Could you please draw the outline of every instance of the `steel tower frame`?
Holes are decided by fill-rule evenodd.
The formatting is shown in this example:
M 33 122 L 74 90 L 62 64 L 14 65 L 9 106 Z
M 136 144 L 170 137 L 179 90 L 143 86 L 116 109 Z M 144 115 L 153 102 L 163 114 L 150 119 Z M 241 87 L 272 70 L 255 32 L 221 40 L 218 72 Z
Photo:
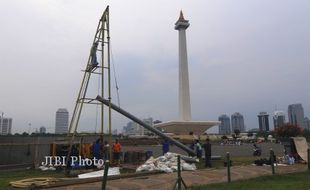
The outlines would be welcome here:
M 101 77 L 101 91 L 100 93 L 102 97 L 107 97 L 107 98 L 111 104 L 111 83 L 110 60 L 110 41 L 109 18 L 109 6 L 107 6 L 100 19 L 97 27 L 93 42 L 88 59 L 86 68 L 87 69 L 83 70 L 84 74 L 83 77 L 74 109 L 71 119 L 68 132 L 68 137 L 71 137 L 69 150 L 68 157 L 72 149 L 72 145 L 75 138 L 81 115 L 82 110 L 84 104 L 94 104 L 101 105 L 101 112 L 100 116 L 101 118 L 101 128 L 100 132 L 102 140 L 103 139 L 104 133 L 104 104 L 97 102 L 95 98 L 90 98 L 86 97 L 87 92 L 91 75 L 96 74 Z M 111 105 L 108 106 L 108 124 L 109 142 L 110 146 L 109 151 L 111 157 L 112 134 L 111 130 L 112 126 L 111 119 Z M 97 62 L 97 51 L 101 55 L 101 59 L 100 63 Z M 107 77 L 107 87 L 105 87 L 105 77 Z M 107 76 L 105 76 L 105 71 L 107 71 Z

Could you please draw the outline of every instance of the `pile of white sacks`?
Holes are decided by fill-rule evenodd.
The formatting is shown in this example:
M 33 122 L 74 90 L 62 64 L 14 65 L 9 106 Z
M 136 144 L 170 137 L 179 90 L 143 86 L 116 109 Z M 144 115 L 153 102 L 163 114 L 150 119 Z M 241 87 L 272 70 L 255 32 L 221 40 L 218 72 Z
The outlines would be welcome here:
M 155 171 L 155 170 L 159 171 L 163 171 L 167 173 L 171 173 L 172 172 L 177 171 L 177 157 L 178 155 L 179 154 L 167 152 L 164 156 L 161 156 L 157 158 L 150 157 L 143 165 L 139 166 L 136 170 L 136 172 L 149 171 Z M 181 159 L 181 170 L 195 170 L 197 169 L 195 164 L 194 163 L 190 164 Z

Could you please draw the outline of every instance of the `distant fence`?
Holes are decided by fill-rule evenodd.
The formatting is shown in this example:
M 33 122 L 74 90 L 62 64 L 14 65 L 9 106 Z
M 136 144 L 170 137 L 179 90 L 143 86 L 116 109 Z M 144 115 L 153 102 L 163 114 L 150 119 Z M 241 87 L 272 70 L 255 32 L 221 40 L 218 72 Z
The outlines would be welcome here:
M 68 139 L 64 136 L 29 136 L 25 137 L 17 136 L 0 136 L 0 169 L 9 165 L 35 165 L 33 164 L 40 165 L 45 160 L 45 156 L 51 156 L 51 144 L 55 143 L 57 144 L 68 143 Z M 160 144 L 160 140 L 155 138 L 151 139 L 121 139 L 120 141 L 122 145 L 126 145 L 132 147 L 139 145 L 156 145 Z M 91 143 L 95 142 L 101 136 L 97 135 L 85 135 L 81 136 L 76 136 L 75 139 L 76 142 Z M 132 149 L 123 147 L 123 151 L 128 150 Z

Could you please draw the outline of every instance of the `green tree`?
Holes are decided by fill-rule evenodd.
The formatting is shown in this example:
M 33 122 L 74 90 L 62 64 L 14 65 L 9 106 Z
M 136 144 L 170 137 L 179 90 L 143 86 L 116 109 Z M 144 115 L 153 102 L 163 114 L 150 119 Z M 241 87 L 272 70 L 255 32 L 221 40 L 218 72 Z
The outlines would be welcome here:
M 220 138 L 223 140 L 227 140 L 229 138 L 225 135 L 224 135 Z
M 267 131 L 259 131 L 256 136 L 259 137 L 263 137 L 266 141 L 269 134 Z
M 26 132 L 23 132 L 22 135 L 23 136 L 27 136 L 30 135 Z
M 303 131 L 303 135 L 308 141 L 310 138 L 310 130 L 308 129 L 304 129 Z
M 236 137 L 238 137 L 240 134 L 240 130 L 239 129 L 235 129 L 234 132 Z
M 302 128 L 299 127 L 295 125 L 287 123 L 287 124 L 282 125 L 284 126 L 278 127 L 275 131 L 275 132 L 278 137 L 294 137 L 303 135 L 303 131 Z

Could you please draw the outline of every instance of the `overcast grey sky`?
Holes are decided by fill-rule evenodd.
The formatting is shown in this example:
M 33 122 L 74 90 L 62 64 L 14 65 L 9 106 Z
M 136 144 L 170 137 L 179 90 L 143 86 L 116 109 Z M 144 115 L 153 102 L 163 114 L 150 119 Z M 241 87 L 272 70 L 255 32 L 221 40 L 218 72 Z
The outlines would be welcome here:
M 5 116 L 13 118 L 13 133 L 27 131 L 29 122 L 33 131 L 43 125 L 47 127 L 49 132 L 54 132 L 55 113 L 58 108 L 64 107 L 68 109 L 71 115 L 82 77 L 82 71 L 85 67 L 94 34 L 100 17 L 106 6 L 110 4 L 110 22 L 112 49 L 120 90 L 120 96 L 122 107 L 141 118 L 150 117 L 164 121 L 176 119 L 178 114 L 177 97 L 178 81 L 178 37 L 174 25 L 181 9 L 191 25 L 187 30 L 187 35 L 192 112 L 193 120 L 217 120 L 219 115 L 225 113 L 229 115 L 237 111 L 244 115 L 246 128 L 258 128 L 257 114 L 261 111 L 273 112 L 277 108 L 286 112 L 288 104 L 302 102 L 306 116 L 310 117 L 310 87 L 309 82 L 310 60 L 310 1 L 306 0 L 197 0 L 193 1 L 171 0 L 110 1 L 94 0 L 0 0 L 0 65 L 0 111 L 4 112 Z M 87 107 L 80 128 L 85 131 L 95 131 L 95 107 Z M 118 114 L 113 114 L 113 127 L 120 129 L 129 121 Z M 114 92 L 112 101 L 117 102 Z

